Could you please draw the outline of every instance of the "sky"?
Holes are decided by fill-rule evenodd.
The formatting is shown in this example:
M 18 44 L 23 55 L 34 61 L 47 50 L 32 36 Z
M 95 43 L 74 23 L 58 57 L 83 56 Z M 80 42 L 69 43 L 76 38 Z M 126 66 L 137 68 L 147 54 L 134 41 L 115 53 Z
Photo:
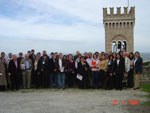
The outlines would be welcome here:
M 75 53 L 75 51 L 80 50 L 81 52 L 90 51 L 94 52 L 95 51 L 105 51 L 105 36 L 103 22 L 103 13 L 102 11 L 103 7 L 122 7 L 127 6 L 127 0 L 0 0 L 0 52 L 5 51 L 6 53 L 10 52 L 17 53 L 21 51 L 25 52 L 29 50 L 34 49 L 38 52 L 44 50 L 48 52 L 56 51 L 66 53 Z M 149 12 L 150 10 L 149 3 L 150 5 L 150 0 L 130 0 L 130 6 L 135 6 L 136 13 L 135 32 L 134 36 L 135 50 L 143 52 L 149 52 L 150 44 L 150 40 L 149 36 L 150 36 L 149 28 L 150 24 L 149 19 L 150 21 L 150 16 Z

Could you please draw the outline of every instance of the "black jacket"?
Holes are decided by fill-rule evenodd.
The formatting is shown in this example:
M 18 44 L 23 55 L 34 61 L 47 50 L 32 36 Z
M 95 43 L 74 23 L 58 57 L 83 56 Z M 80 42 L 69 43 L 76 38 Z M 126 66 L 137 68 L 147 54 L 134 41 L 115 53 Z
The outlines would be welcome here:
M 88 76 L 89 66 L 87 62 L 83 62 L 85 63 L 83 65 L 80 61 L 78 64 L 77 73 L 83 75 L 84 76 Z
M 118 66 L 117 62 L 117 58 L 114 63 L 114 71 L 116 74 L 120 73 L 124 73 L 125 71 L 125 63 L 123 59 L 120 59 L 119 64 Z
M 12 59 L 9 63 L 8 67 L 8 71 L 11 75 L 12 76 L 17 76 L 19 71 L 19 67 L 17 63 L 17 68 L 14 61 Z

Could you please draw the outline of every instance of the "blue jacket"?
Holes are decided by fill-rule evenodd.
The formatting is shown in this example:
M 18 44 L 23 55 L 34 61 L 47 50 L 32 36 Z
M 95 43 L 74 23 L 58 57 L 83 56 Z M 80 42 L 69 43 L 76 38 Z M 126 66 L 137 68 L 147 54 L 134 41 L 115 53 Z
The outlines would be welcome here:
M 142 70 L 143 60 L 140 56 L 135 63 L 135 73 L 137 74 L 141 74 L 142 72 Z

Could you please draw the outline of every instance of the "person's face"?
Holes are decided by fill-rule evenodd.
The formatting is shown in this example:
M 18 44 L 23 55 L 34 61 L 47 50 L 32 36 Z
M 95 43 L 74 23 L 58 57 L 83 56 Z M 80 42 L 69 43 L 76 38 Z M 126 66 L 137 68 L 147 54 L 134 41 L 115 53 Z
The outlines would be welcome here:
M 120 55 L 123 56 L 123 52 L 120 52 Z
M 135 53 L 135 57 L 138 58 L 140 56 L 139 53 Z
M 44 55 L 43 59 L 46 60 L 47 57 Z
M 120 59 L 120 55 L 118 53 L 117 55 L 117 59 Z
M 129 57 L 132 58 L 133 56 L 133 54 L 130 54 Z
M 31 52 L 33 55 L 35 51 L 33 50 Z
M 87 55 L 86 51 L 84 54 L 85 58 Z
M 103 54 L 102 56 L 102 60 L 105 60 L 105 56 Z
M 77 50 L 76 55 L 79 55 L 81 53 L 78 51 Z
M 84 62 L 85 61 L 83 57 L 81 58 L 81 62 Z
M 19 54 L 19 57 L 22 57 L 23 55 L 24 54 Z
M 3 53 L 5 52 L 1 53 L 1 57 L 4 58 L 5 57 L 5 53 Z
M 89 58 L 92 58 L 92 53 L 89 53 Z
M 29 51 L 26 53 L 30 55 L 32 53 Z
M 114 57 L 110 56 L 110 60 L 113 60 L 113 58 Z
M 70 56 L 69 54 L 69 60 L 72 60 L 73 59 L 71 54 Z
M 12 53 L 9 53 L 8 57 L 9 55 L 9 59 L 10 58 L 14 57 L 12 55 Z
M 43 51 L 43 55 L 46 55 L 46 51 Z
M 62 54 L 59 54 L 59 58 L 61 59 L 62 58 Z
M 116 58 L 116 54 L 114 52 L 113 57 Z
M 51 54 L 51 58 L 55 58 L 55 55 L 53 54 Z
M 67 59 L 67 58 L 66 54 L 64 57 L 63 55 L 63 59 Z
M 98 57 L 95 55 L 92 57 L 95 59 Z
M 13 57 L 13 60 L 17 61 L 15 60 L 17 60 L 17 56 L 15 54 Z
M 36 60 L 39 60 L 40 59 L 39 55 L 36 55 Z

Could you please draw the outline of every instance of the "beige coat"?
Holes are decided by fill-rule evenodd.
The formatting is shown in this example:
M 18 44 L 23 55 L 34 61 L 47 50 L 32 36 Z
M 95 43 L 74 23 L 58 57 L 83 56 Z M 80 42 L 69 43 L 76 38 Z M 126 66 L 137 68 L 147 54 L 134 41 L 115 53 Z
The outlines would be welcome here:
M 25 69 L 25 59 L 22 59 L 20 65 L 21 67 L 20 67 L 22 71 Z M 32 65 L 32 61 L 33 60 L 29 59 L 30 67 L 32 71 L 33 66 Z M 22 65 L 24 65 L 24 69 L 22 66 Z
M 108 64 L 108 60 L 102 60 L 101 62 L 100 60 L 99 66 L 99 70 L 103 70 L 106 71 L 107 69 Z
M 7 86 L 6 78 L 5 69 L 4 65 L 0 59 L 0 86 Z

